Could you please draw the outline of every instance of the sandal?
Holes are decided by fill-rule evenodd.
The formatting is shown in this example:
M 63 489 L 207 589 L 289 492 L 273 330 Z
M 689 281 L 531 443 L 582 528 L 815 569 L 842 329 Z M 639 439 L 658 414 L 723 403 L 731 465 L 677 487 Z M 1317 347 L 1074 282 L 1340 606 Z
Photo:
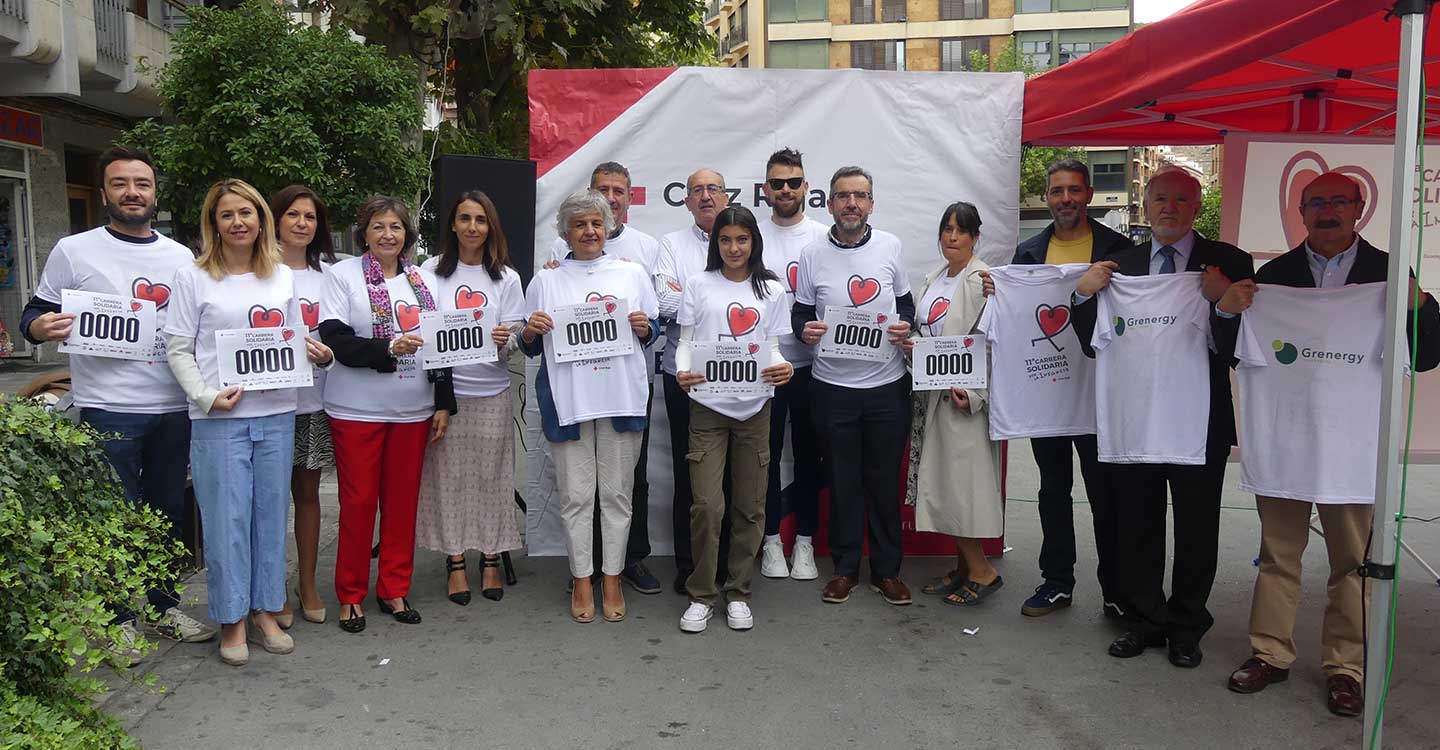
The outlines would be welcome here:
M 943 596 L 951 594 L 968 580 L 965 569 L 957 568 L 950 571 L 943 576 L 933 579 L 922 588 L 922 594 Z
M 363 614 L 357 614 L 358 609 L 358 605 L 341 604 L 341 618 L 338 620 L 339 626 L 343 631 L 350 633 L 358 633 L 363 631 L 367 625 Z M 347 612 L 352 616 L 348 618 L 344 616 Z
M 448 578 L 449 573 L 456 572 L 460 572 L 463 574 L 466 569 L 466 561 L 462 553 L 459 560 L 454 560 L 447 556 L 445 559 L 445 567 Z M 448 599 L 457 605 L 464 606 L 468 605 L 471 599 L 471 593 L 468 588 L 462 591 L 447 594 Z
M 595 607 L 593 602 L 593 598 L 591 604 L 583 607 L 576 604 L 576 594 L 579 587 L 574 586 L 574 579 L 572 579 L 571 603 L 570 608 L 570 616 L 575 622 L 583 624 L 593 622 L 595 615 Z M 581 579 L 581 586 L 590 587 L 591 585 L 589 578 Z
M 970 606 L 977 605 L 1000 589 L 1003 585 L 1003 578 L 999 575 L 989 584 L 980 584 L 972 580 L 967 579 L 953 592 L 943 598 L 942 603 L 957 606 Z
M 500 557 L 497 555 L 483 555 L 481 564 L 482 584 L 483 587 L 483 577 L 485 569 L 495 569 L 498 571 L 500 567 Z M 499 601 L 503 598 L 504 592 L 503 585 L 499 587 L 489 588 L 482 588 L 481 594 L 485 598 L 492 601 Z

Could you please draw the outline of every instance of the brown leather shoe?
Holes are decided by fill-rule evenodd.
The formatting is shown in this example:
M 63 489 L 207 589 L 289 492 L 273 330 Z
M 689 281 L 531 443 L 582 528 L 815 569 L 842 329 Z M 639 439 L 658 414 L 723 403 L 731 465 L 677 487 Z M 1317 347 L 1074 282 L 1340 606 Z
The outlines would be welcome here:
M 1234 692 L 1245 694 L 1251 694 L 1259 692 L 1269 685 L 1287 680 L 1289 675 L 1289 670 L 1277 668 L 1258 658 L 1252 657 L 1246 661 L 1231 674 L 1227 685 L 1228 689 Z
M 847 601 L 852 590 L 859 585 L 858 577 L 838 575 L 829 580 L 822 593 L 822 601 L 829 603 L 843 603 Z
M 903 581 L 897 577 L 880 579 L 872 576 L 870 583 L 871 590 L 878 592 L 886 602 L 892 605 L 901 606 L 912 604 L 911 592 Z
M 1362 687 L 1355 679 L 1347 675 L 1334 674 L 1327 678 L 1327 688 L 1328 692 L 1327 707 L 1334 714 L 1341 716 L 1352 717 L 1359 716 L 1363 713 L 1364 703 Z

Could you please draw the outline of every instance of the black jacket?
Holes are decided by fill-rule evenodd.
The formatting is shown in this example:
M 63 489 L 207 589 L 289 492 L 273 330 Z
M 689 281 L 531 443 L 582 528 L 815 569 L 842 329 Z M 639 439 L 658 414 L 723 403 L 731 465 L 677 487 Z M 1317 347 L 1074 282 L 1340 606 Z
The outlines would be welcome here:
M 1091 263 L 1102 260 L 1114 253 L 1135 246 L 1127 236 L 1118 233 L 1094 219 L 1087 218 L 1092 233 L 1093 241 Z M 1053 221 L 1039 234 L 1019 244 L 1011 264 L 1036 265 L 1045 263 L 1049 244 L 1054 232 Z
M 1315 288 L 1314 276 L 1309 266 L 1306 248 L 1304 244 L 1267 262 L 1255 275 L 1256 283 L 1272 284 L 1306 288 Z M 1432 370 L 1440 364 L 1440 305 L 1431 295 L 1420 309 L 1418 317 L 1419 338 L 1411 353 L 1412 367 L 1416 372 Z M 1355 258 L 1346 279 L 1346 284 L 1356 284 L 1386 282 L 1388 275 L 1388 254 L 1359 237 Z M 1407 340 L 1414 336 L 1415 320 L 1407 314 Z

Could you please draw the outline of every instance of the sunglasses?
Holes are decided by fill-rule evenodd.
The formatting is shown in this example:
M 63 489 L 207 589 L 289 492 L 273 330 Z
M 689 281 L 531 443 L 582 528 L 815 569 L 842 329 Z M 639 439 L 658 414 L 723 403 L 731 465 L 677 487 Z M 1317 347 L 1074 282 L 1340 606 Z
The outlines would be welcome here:
M 805 179 L 802 175 L 802 177 L 782 178 L 771 178 L 767 180 L 769 187 L 773 190 L 780 190 L 786 186 L 793 190 L 799 190 Z

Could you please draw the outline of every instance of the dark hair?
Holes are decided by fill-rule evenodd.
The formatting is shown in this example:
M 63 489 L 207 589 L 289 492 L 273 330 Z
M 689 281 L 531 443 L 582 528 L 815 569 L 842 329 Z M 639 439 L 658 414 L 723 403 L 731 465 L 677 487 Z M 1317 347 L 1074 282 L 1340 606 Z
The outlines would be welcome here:
M 276 225 L 277 236 L 279 222 L 289 208 L 301 198 L 309 198 L 316 208 L 316 228 L 315 235 L 307 246 L 305 258 L 308 266 L 317 271 L 321 270 L 320 260 L 330 263 L 336 262 L 328 219 L 328 208 L 321 198 L 311 189 L 303 185 L 296 184 L 285 187 L 279 191 L 271 198 L 270 206 Z
M 706 271 L 722 270 L 724 264 L 719 248 L 719 238 L 722 228 L 734 225 L 739 226 L 747 231 L 751 238 L 751 252 L 746 266 L 750 273 L 751 286 L 757 298 L 764 299 L 767 295 L 766 282 L 779 280 L 777 276 L 765 266 L 763 258 L 763 240 L 755 215 L 745 206 L 730 206 L 717 213 L 710 235 Z
M 498 211 L 487 194 L 479 190 L 470 190 L 461 193 L 452 205 L 445 227 L 446 237 L 436 271 L 438 277 L 449 278 L 457 270 L 460 254 L 460 244 L 454 226 L 459 207 L 463 202 L 470 201 L 481 205 L 486 215 L 488 231 L 483 247 L 483 263 L 492 280 L 499 281 L 502 277 L 504 267 L 513 267 L 508 254 L 508 244 L 503 231 Z
M 593 185 L 595 177 L 602 173 L 619 174 L 624 176 L 628 187 L 631 183 L 631 176 L 628 169 L 624 166 L 617 162 L 611 161 L 607 161 L 596 166 L 592 172 L 591 179 L 591 184 Z
M 784 166 L 798 168 L 803 170 L 802 154 L 791 148 L 787 147 L 773 153 L 766 162 L 766 173 L 774 166 Z
M 973 238 L 978 238 L 980 233 L 981 221 L 977 208 L 973 204 L 962 201 L 958 201 L 949 205 L 944 211 L 940 220 L 938 236 L 942 237 L 952 217 L 961 231 L 969 235 Z
M 869 185 L 871 191 L 873 191 L 874 182 L 873 178 L 869 172 L 863 168 L 858 166 L 842 166 L 833 174 L 829 185 L 831 193 L 833 193 L 836 182 L 840 179 L 848 177 L 864 177 Z
M 1047 190 L 1048 186 L 1049 177 L 1057 172 L 1062 171 L 1074 172 L 1080 174 L 1084 185 L 1087 188 L 1091 187 L 1090 176 L 1090 172 L 1088 166 L 1084 163 L 1075 159 L 1062 159 L 1051 163 L 1047 169 Z
M 120 161 L 139 161 L 147 165 L 158 180 L 158 173 L 152 155 L 143 148 L 118 145 L 109 148 L 100 154 L 97 160 L 97 184 L 103 192 L 105 181 L 105 172 L 111 164 Z
M 405 234 L 400 256 L 405 257 L 416 243 L 418 236 L 406 205 L 401 199 L 389 196 L 376 196 L 369 199 L 362 205 L 357 214 L 354 238 L 357 245 L 365 251 L 370 251 L 365 239 L 366 227 L 375 216 L 387 212 L 394 212 L 401 221 Z

